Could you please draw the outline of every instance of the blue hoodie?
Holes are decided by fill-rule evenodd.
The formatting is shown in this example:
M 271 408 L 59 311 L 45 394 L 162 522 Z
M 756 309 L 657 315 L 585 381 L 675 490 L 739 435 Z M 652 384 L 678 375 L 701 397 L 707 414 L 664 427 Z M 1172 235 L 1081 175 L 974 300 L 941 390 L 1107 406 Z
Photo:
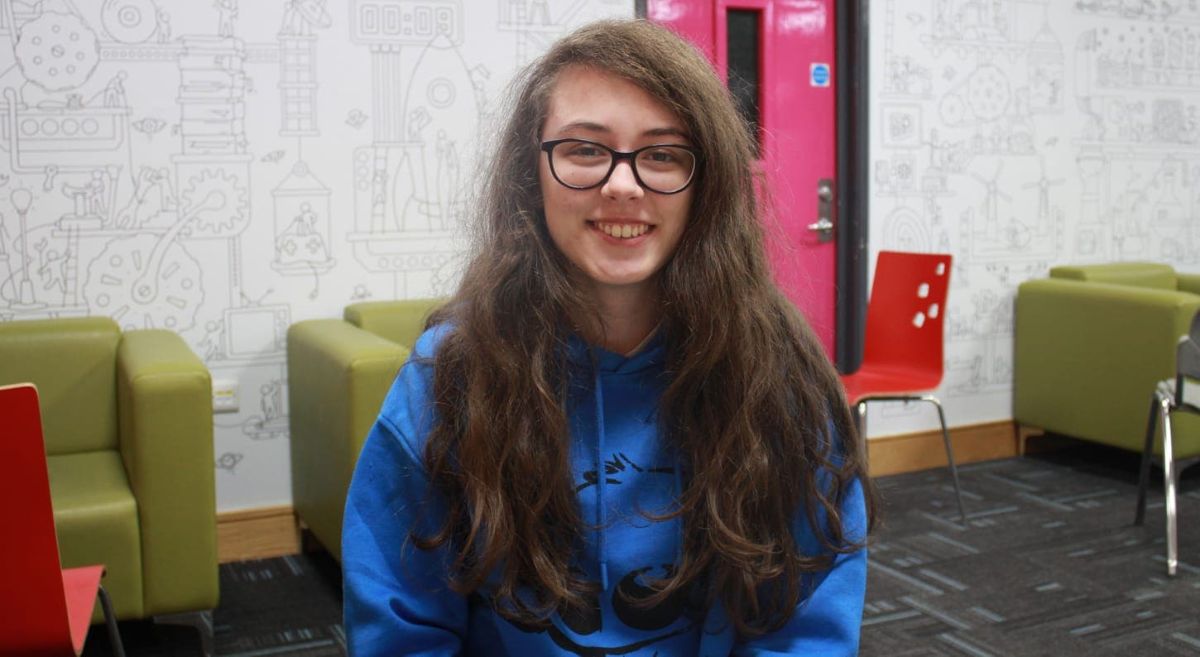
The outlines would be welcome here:
M 601 588 L 591 613 L 554 614 L 548 627 L 521 627 L 502 618 L 480 595 L 462 596 L 449 589 L 444 580 L 453 556 L 445 545 L 431 552 L 416 548 L 409 539 L 410 531 L 432 535 L 445 501 L 431 495 L 422 462 L 423 446 L 432 426 L 432 357 L 446 327 L 427 330 L 394 382 L 359 458 L 347 500 L 343 537 L 345 621 L 351 655 L 497 655 L 517 657 L 544 655 L 706 655 L 854 655 L 857 651 L 866 577 L 866 550 L 839 556 L 829 571 L 805 577 L 806 596 L 782 630 L 740 642 L 720 605 L 705 612 L 685 594 L 648 611 L 630 604 L 648 580 L 667 576 L 680 551 L 681 525 L 679 518 L 655 522 L 645 516 L 673 508 L 682 482 L 677 460 L 659 435 L 656 413 L 664 382 L 664 347 L 658 337 L 629 358 L 572 340 L 570 350 L 577 374 L 569 387 L 568 411 L 571 425 L 572 462 L 581 513 L 588 526 L 576 566 Z M 866 522 L 861 487 L 855 482 L 845 500 L 842 517 L 850 537 L 861 540 Z M 806 554 L 818 554 L 819 545 L 801 512 L 794 525 L 799 545 Z

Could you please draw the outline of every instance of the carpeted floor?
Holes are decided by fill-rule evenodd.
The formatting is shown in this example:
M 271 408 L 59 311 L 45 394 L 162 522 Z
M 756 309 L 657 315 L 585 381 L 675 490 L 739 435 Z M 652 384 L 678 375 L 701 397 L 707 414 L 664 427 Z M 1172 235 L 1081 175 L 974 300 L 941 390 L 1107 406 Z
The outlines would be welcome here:
M 1132 527 L 1136 488 L 1136 459 L 1122 452 L 1080 445 L 1045 455 L 969 465 L 960 469 L 971 527 L 959 526 L 948 470 L 937 470 L 878 479 L 884 522 L 874 538 L 861 655 L 901 657 L 944 655 L 993 656 L 1080 656 L 1200 655 L 1200 466 L 1184 474 L 1180 504 L 1180 568 L 1176 578 L 1166 578 L 1163 500 L 1159 484 L 1152 488 L 1146 526 Z M 227 657 L 290 655 L 318 657 L 345 655 L 338 565 L 325 553 L 309 553 L 301 556 L 224 565 L 220 570 L 222 598 L 214 617 L 217 654 Z M 120 625 L 129 657 L 199 656 L 197 633 L 188 628 L 129 621 Z M 103 626 L 92 627 L 84 656 L 99 657 L 110 655 Z
M 912 655 L 1044 655 L 1133 656 L 1200 655 L 1200 470 L 1184 473 L 1179 501 L 1180 563 L 1177 577 L 1166 577 L 1164 514 L 1161 485 L 1151 489 L 1145 526 L 1132 526 L 1136 500 L 1136 458 L 1117 450 L 1080 446 L 1034 458 L 1010 459 L 970 465 L 960 469 L 971 527 L 959 527 L 948 470 L 938 470 L 878 479 L 885 521 L 873 544 L 861 655 L 904 657 Z
M 225 657 L 296 656 L 303 657 L 339 657 L 346 654 L 341 618 L 341 585 L 339 564 L 324 551 L 295 556 L 227 564 L 220 566 L 220 604 L 213 614 L 216 654 Z M 190 657 L 202 655 L 197 631 L 189 627 L 160 625 L 147 621 L 119 623 L 127 657 Z M 112 656 L 104 626 L 96 625 L 91 628 L 83 657 L 108 657 Z

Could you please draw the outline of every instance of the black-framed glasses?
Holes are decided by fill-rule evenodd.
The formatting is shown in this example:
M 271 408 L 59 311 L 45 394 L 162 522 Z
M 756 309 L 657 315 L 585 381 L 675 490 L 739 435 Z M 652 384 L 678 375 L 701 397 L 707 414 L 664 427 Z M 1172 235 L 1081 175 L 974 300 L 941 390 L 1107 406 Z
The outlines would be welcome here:
M 687 188 L 693 181 L 700 152 L 693 147 L 675 144 L 653 144 L 628 152 L 617 151 L 603 144 L 583 139 L 567 138 L 541 142 L 541 149 L 548 154 L 551 173 L 559 183 L 571 189 L 584 190 L 601 186 L 609 179 L 618 162 L 628 159 L 635 179 L 644 189 L 662 194 L 675 194 Z

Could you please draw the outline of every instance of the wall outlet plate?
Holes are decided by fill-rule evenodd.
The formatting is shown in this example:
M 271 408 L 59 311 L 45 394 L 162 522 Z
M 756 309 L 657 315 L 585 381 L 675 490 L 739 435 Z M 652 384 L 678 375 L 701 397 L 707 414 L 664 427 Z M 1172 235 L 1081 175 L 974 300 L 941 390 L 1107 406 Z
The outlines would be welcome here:
M 213 391 L 213 413 L 233 413 L 239 411 L 239 386 L 237 381 L 232 379 L 216 379 L 212 381 Z

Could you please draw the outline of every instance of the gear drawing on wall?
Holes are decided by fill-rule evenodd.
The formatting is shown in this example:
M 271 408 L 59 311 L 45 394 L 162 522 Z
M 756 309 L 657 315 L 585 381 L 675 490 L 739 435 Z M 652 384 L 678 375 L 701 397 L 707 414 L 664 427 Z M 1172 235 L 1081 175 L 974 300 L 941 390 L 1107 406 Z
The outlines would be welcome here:
M 20 26 L 15 49 L 17 64 L 27 79 L 47 91 L 54 92 L 77 88 L 88 80 L 100 61 L 98 41 L 95 32 L 77 15 L 47 11 Z
M 192 327 L 204 295 L 200 264 L 178 243 L 166 236 L 144 233 L 133 237 L 113 239 L 89 265 L 84 291 L 91 309 L 110 316 L 125 329 L 164 328 L 182 332 Z
M 237 175 L 226 173 L 223 168 L 204 170 L 189 179 L 181 197 L 184 216 L 193 219 L 188 231 L 191 238 L 217 238 L 234 236 L 242 232 L 249 222 L 249 193 Z

